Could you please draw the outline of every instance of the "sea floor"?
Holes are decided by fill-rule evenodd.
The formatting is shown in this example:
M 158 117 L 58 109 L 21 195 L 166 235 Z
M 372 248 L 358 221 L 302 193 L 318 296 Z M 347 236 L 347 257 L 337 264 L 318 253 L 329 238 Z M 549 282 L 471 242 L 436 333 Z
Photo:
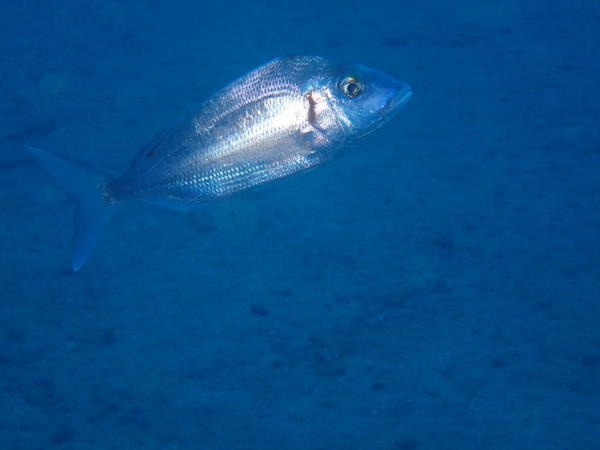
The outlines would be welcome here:
M 560 1 L 467 1 L 283 2 L 263 1 L 208 6 L 200 2 L 136 0 L 125 2 L 24 2 L 4 7 L 0 19 L 0 342 L 0 444 L 1 449 L 200 449 L 231 450 L 600 449 L 600 86 L 600 3 L 589 0 L 570 6 Z M 205 205 L 186 213 L 136 203 L 119 210 L 108 226 L 95 255 L 77 274 L 70 271 L 72 208 L 68 197 L 27 157 L 22 144 L 36 145 L 106 169 L 125 168 L 131 157 L 159 131 L 185 117 L 216 89 L 271 58 L 289 54 L 315 54 L 360 62 L 394 74 L 414 86 L 414 96 L 395 121 L 358 143 L 337 161 L 274 187 Z

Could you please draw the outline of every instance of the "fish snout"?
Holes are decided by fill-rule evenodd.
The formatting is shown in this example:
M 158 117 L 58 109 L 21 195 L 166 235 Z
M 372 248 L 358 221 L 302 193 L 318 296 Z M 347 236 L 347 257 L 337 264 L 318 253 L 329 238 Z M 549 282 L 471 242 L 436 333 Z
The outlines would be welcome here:
M 412 89 L 410 85 L 399 80 L 395 80 L 394 93 L 387 101 L 384 107 L 382 112 L 385 114 L 397 110 L 405 104 L 411 98 L 412 94 Z

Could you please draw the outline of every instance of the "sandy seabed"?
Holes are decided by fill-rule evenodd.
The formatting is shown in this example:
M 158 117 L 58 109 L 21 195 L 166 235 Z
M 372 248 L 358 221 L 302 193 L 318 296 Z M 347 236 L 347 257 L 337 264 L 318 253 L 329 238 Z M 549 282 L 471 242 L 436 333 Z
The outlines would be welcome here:
M 600 86 L 600 4 L 590 0 L 570 6 L 561 1 L 445 2 L 258 2 L 207 6 L 201 2 L 139 0 L 124 2 L 25 2 L 5 8 L 0 17 L 0 210 L 0 446 L 4 449 L 218 449 L 231 450 L 600 449 Z M 272 188 L 213 203 L 184 214 L 137 203 L 121 209 L 111 221 L 92 260 L 76 275 L 69 270 L 72 208 L 67 196 L 26 157 L 24 143 L 46 148 L 101 167 L 122 168 L 155 133 L 185 117 L 216 89 L 271 58 L 289 54 L 316 54 L 365 63 L 398 76 L 413 86 L 414 96 L 396 120 L 348 150 L 340 160 Z

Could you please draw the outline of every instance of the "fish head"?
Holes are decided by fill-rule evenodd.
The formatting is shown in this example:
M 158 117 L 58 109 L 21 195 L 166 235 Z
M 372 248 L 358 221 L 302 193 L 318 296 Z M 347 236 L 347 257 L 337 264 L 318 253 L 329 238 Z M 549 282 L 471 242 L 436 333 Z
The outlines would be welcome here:
M 409 85 L 391 76 L 377 70 L 361 65 L 352 65 L 338 68 L 329 88 L 331 106 L 347 138 L 363 136 L 379 128 L 398 112 L 403 105 L 410 99 L 412 92 Z

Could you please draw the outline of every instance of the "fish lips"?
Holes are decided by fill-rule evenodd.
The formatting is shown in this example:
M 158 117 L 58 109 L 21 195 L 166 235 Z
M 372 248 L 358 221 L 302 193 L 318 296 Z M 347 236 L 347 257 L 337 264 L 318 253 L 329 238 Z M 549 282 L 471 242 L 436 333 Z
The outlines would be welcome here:
M 407 103 L 412 96 L 412 90 L 410 86 L 404 83 L 399 83 L 399 87 L 394 95 L 390 97 L 382 109 L 381 108 L 380 115 L 383 117 L 393 114 L 399 111 L 403 105 Z

